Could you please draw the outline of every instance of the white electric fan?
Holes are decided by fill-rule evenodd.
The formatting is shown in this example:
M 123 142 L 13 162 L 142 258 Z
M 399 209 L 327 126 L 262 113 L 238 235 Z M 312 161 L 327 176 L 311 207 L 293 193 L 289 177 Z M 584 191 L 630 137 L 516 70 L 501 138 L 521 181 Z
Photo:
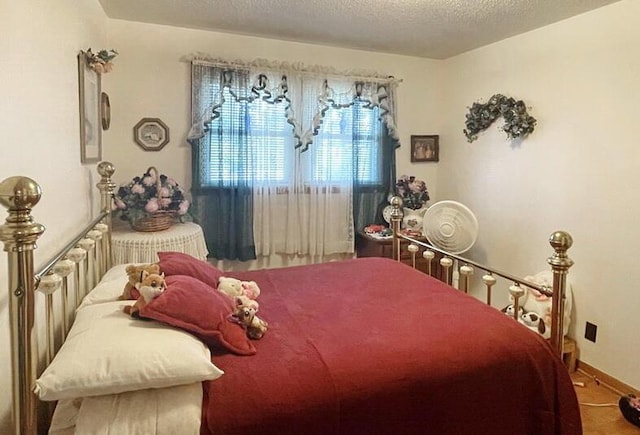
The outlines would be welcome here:
M 478 223 L 477 219 L 471 210 L 459 202 L 448 200 L 437 202 L 428 208 L 423 218 L 423 234 L 433 246 L 444 250 L 452 254 L 462 254 L 471 248 L 477 239 L 478 231 Z M 458 275 L 457 268 L 454 264 L 452 280 L 455 288 L 458 284 Z

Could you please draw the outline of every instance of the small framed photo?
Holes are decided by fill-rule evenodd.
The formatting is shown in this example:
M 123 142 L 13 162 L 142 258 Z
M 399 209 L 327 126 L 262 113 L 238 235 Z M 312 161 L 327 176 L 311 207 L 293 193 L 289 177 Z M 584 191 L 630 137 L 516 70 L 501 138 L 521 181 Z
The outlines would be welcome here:
M 146 151 L 160 151 L 169 141 L 169 129 L 167 125 L 158 118 L 144 118 L 136 124 L 133 129 L 134 136 L 134 140 L 140 147 Z
M 101 104 L 100 100 L 101 90 L 101 76 L 96 71 L 89 67 L 85 53 L 81 51 L 78 55 L 79 93 L 81 163 L 94 163 L 98 162 L 102 159 L 101 114 Z
M 439 162 L 439 135 L 411 135 L 411 162 Z

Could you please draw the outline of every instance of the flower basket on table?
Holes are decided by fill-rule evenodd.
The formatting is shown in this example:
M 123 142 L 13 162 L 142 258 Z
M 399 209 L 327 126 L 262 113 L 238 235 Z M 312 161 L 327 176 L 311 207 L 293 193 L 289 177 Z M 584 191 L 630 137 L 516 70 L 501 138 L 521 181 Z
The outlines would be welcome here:
M 120 187 L 115 196 L 114 206 L 121 219 L 128 221 L 134 230 L 149 232 L 167 230 L 177 219 L 182 220 L 188 216 L 190 203 L 186 198 L 183 190 L 175 180 L 159 173 L 155 167 L 151 167 L 140 177 L 134 177 L 131 182 Z
M 430 199 L 426 184 L 423 180 L 420 180 L 413 176 L 402 175 L 397 181 L 395 187 L 395 193 L 403 199 L 403 218 L 402 222 L 404 230 L 414 232 L 418 234 L 421 232 L 423 218 L 427 208 L 425 203 Z

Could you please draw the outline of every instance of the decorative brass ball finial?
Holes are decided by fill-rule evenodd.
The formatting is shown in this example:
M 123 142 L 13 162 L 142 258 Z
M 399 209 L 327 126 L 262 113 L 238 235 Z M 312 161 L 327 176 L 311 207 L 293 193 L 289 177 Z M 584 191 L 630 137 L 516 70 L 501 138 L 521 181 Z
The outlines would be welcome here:
M 111 177 L 115 172 L 115 166 L 110 162 L 104 161 L 100 163 L 99 163 L 97 168 L 97 172 L 103 177 L 106 177 L 111 178 Z
M 557 231 L 552 233 L 549 240 L 550 245 L 556 250 L 566 251 L 573 245 L 573 240 L 570 234 L 564 231 Z
M 547 260 L 554 270 L 567 271 L 574 263 L 572 259 L 567 254 L 567 250 L 573 245 L 573 240 L 570 234 L 565 231 L 556 231 L 549 237 L 549 242 L 554 250 L 554 254 L 549 258 Z
M 41 197 L 41 189 L 37 182 L 27 177 L 19 176 L 14 176 L 6 179 L 0 183 L 0 203 L 9 210 L 30 210 L 38 203 Z

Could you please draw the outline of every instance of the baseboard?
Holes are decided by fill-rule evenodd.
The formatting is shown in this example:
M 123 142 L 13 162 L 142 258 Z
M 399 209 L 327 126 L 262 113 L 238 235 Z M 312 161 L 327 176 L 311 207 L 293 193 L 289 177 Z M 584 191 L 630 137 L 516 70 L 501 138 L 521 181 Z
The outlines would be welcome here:
M 640 391 L 626 384 L 611 376 L 588 364 L 578 360 L 577 363 L 577 370 L 589 377 L 593 378 L 598 383 L 608 388 L 618 394 L 625 396 L 631 393 L 635 394 L 636 396 L 640 396 Z

